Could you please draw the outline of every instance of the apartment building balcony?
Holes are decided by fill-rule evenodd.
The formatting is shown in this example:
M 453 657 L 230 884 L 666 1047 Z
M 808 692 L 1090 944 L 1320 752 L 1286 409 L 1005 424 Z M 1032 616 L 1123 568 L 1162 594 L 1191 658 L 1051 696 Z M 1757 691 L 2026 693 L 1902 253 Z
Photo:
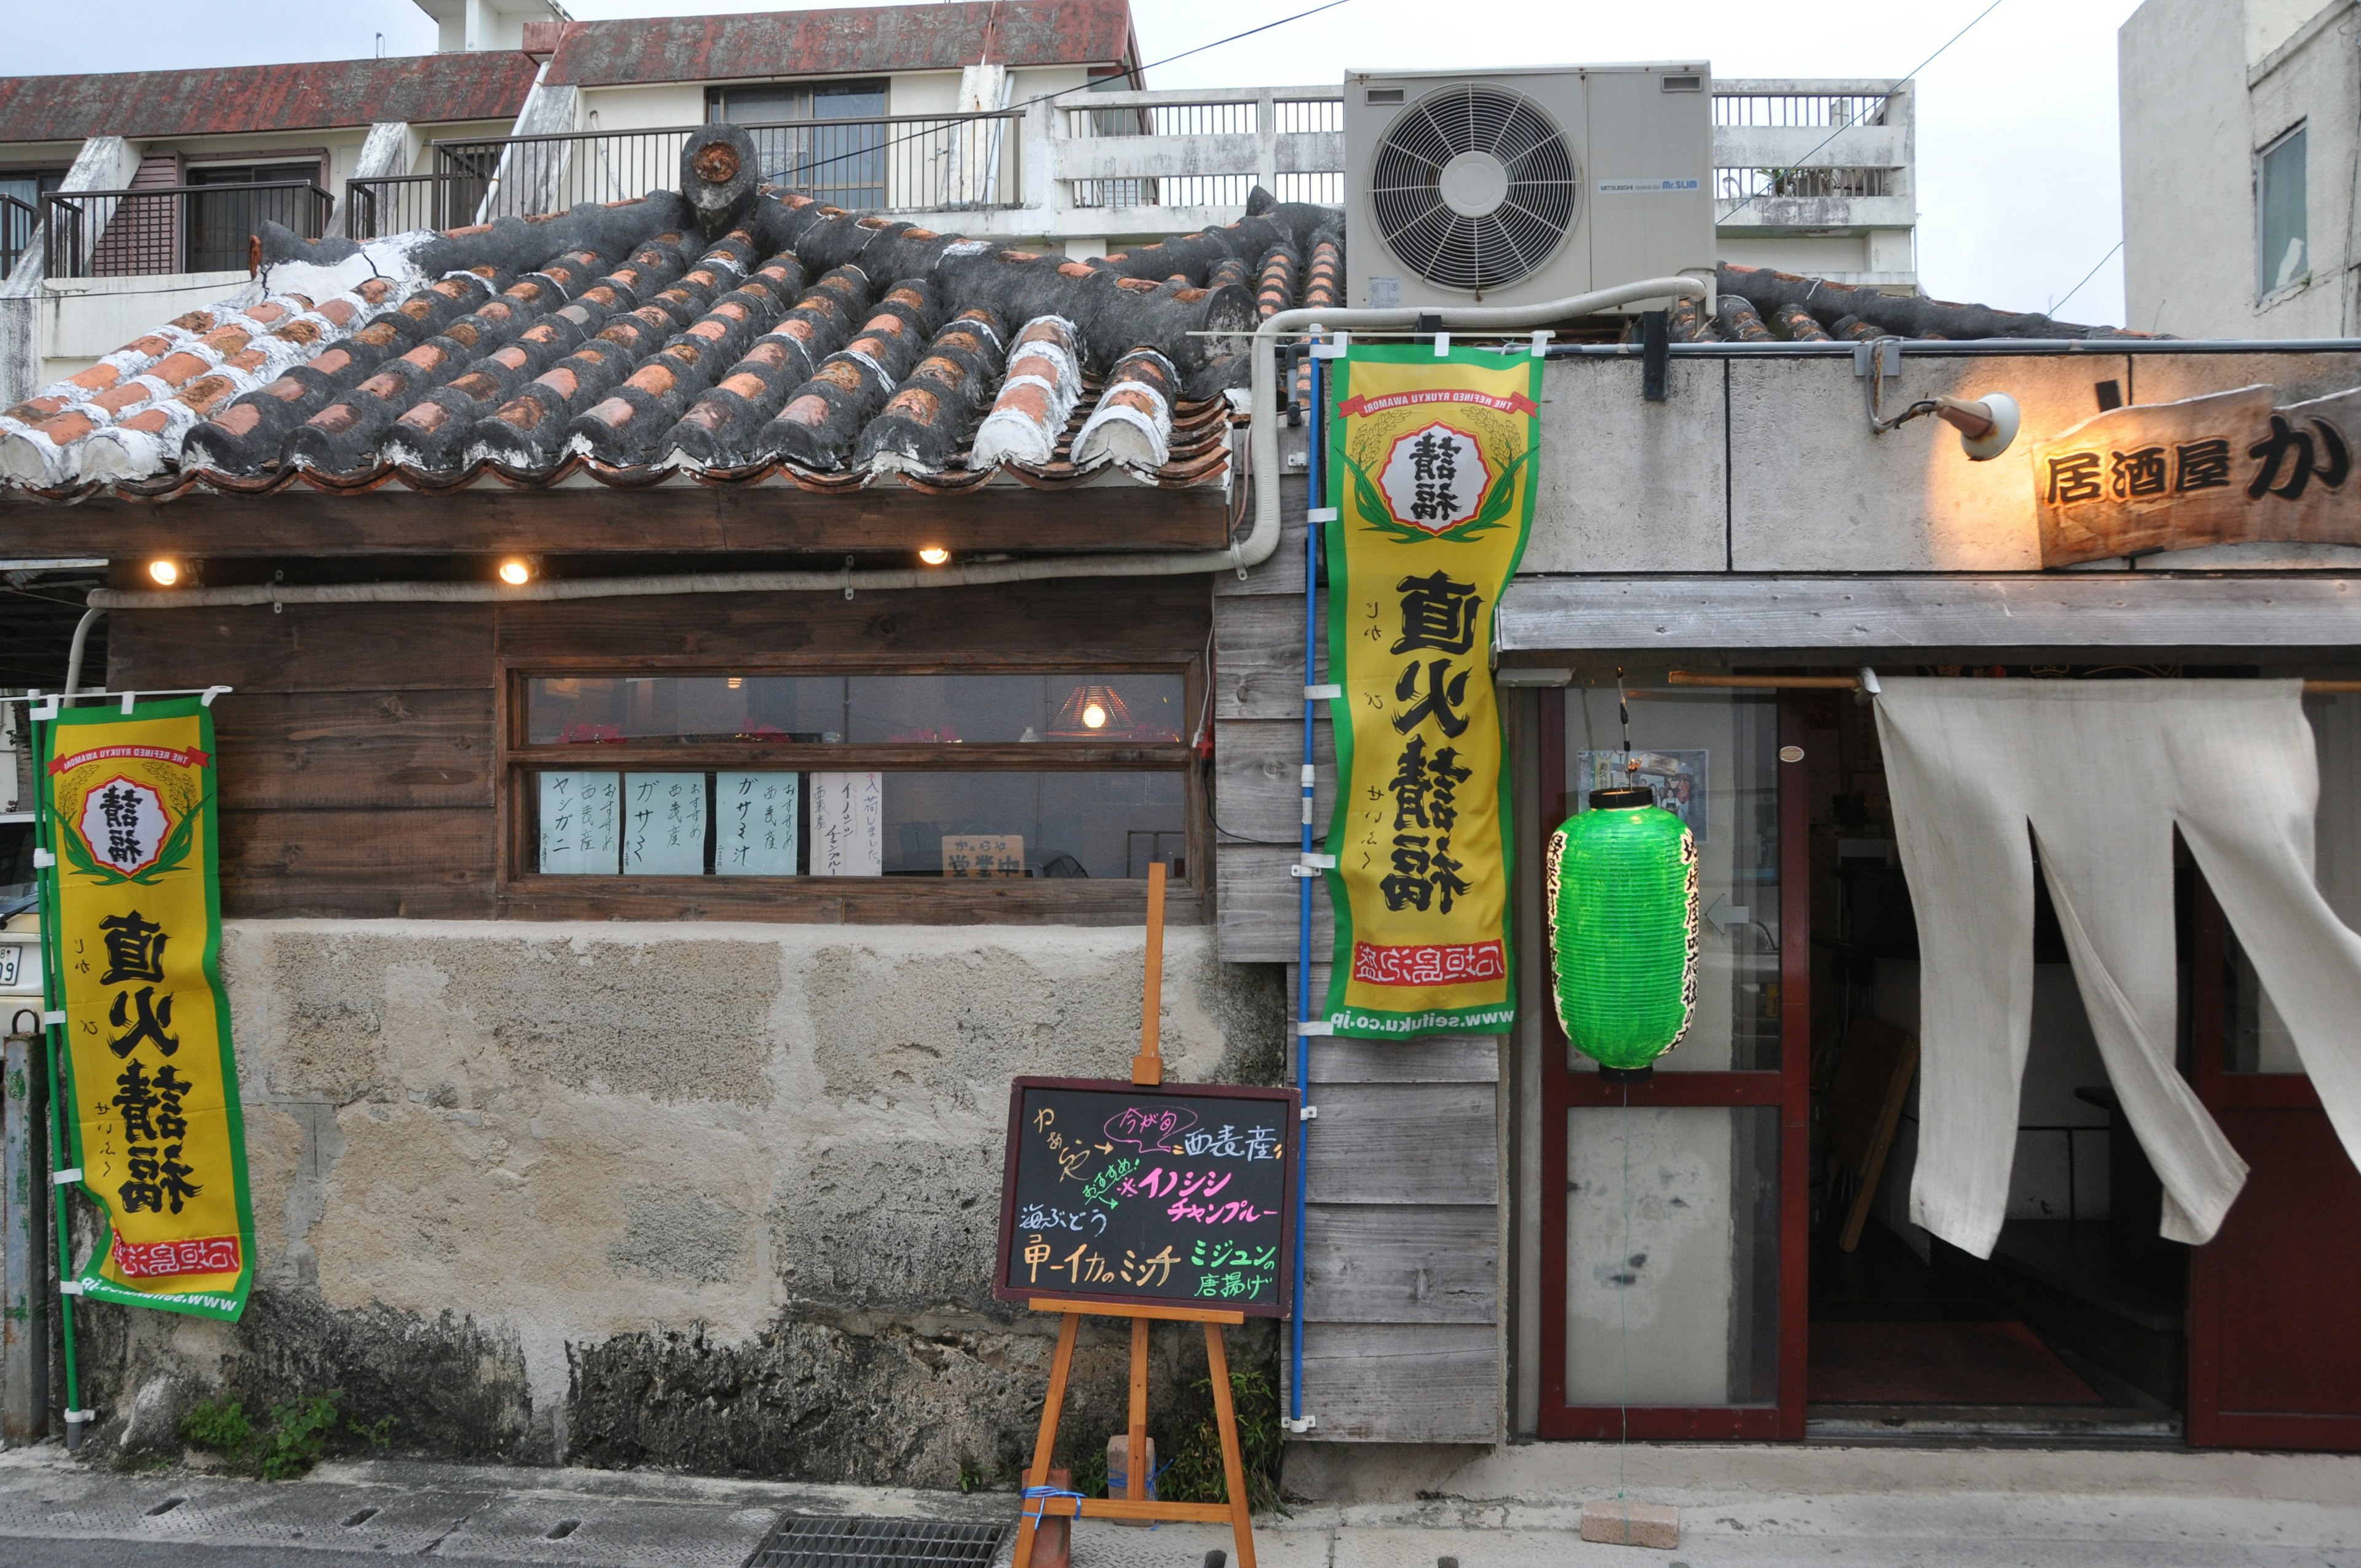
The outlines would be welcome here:
M 1235 219 L 1257 184 L 1284 200 L 1341 204 L 1346 185 L 1341 85 L 1070 93 L 983 113 L 802 118 L 750 124 L 768 180 L 840 206 L 888 214 L 934 229 L 1084 256 Z M 397 170 L 348 178 L 340 195 L 305 181 L 58 191 L 35 206 L 0 196 L 0 278 L 30 256 L 42 277 L 16 276 L 1 291 L 32 307 L 9 357 L 27 390 L 113 349 L 166 301 L 184 309 L 221 298 L 246 283 L 247 238 L 265 218 L 313 235 L 336 230 L 359 240 L 630 197 L 676 182 L 680 150 L 698 126 L 681 125 L 442 138 L 397 156 Z M 1720 258 L 1905 292 L 1916 290 L 1913 89 L 1892 82 L 1730 79 L 1714 83 L 1714 180 Z

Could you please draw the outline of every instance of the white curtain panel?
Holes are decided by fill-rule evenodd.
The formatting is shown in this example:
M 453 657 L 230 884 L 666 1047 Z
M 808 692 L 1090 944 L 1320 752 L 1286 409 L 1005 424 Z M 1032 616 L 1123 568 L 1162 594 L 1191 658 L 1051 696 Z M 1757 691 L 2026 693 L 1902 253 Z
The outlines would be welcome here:
M 2288 1028 L 2345 1149 L 2361 1163 L 2361 938 L 2337 918 L 2312 880 L 2318 764 L 2297 681 L 2133 680 L 2100 682 L 1885 678 L 1875 706 L 1901 854 L 1917 920 L 1921 951 L 1920 1142 L 1910 1204 L 1912 1220 L 1974 1255 L 1989 1256 L 2004 1215 L 2032 1003 L 2033 844 L 2037 848 L 2081 996 L 2114 1091 L 2164 1187 L 2162 1234 L 2192 1245 L 2211 1240 L 2238 1192 L 2247 1169 L 2176 1069 L 2177 1009 L 2171 831 L 2177 825 Z

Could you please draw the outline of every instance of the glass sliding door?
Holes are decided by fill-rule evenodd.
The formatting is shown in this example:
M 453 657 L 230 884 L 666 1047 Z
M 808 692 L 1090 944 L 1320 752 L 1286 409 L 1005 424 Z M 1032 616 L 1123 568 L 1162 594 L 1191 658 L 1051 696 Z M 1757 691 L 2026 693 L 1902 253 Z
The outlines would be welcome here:
M 1803 1427 L 1808 1085 L 1808 905 L 1801 709 L 1768 693 L 1664 690 L 1633 677 L 1629 749 L 1609 678 L 1578 683 L 1543 705 L 1540 853 L 1560 821 L 1585 809 L 1591 789 L 1638 782 L 1688 822 L 1698 850 L 1700 921 L 1695 1010 L 1688 1034 L 1644 1083 L 1611 1082 L 1569 1045 L 1551 1011 L 1543 1020 L 1542 1437 L 1801 1438 Z

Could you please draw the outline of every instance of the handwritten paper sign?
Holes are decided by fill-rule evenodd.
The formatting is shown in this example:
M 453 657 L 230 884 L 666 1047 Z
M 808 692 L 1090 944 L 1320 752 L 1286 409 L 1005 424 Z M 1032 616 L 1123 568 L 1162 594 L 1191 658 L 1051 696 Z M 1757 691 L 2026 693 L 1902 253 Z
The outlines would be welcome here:
M 811 874 L 818 876 L 875 876 L 883 873 L 883 775 L 875 773 L 812 773 L 812 822 Z
M 715 774 L 716 813 L 715 872 L 723 875 L 794 875 L 797 870 L 800 821 L 799 775 L 791 772 L 740 773 L 724 772 Z
M 1297 1096 L 1292 1090 L 1225 1086 L 1142 1087 L 1113 1080 L 1020 1078 L 1013 1082 L 994 1289 L 1000 1299 L 1191 1303 L 1283 1318 L 1290 1309 Z
M 615 874 L 619 872 L 620 775 L 615 773 L 545 772 L 539 775 L 540 871 L 551 874 Z
M 1024 839 L 1018 835 L 949 835 L 942 837 L 942 868 L 945 877 L 1023 877 L 1026 871 Z
M 704 871 L 707 813 L 706 777 L 702 773 L 634 773 L 625 774 L 624 794 L 623 869 L 626 874 L 656 875 L 700 875 Z

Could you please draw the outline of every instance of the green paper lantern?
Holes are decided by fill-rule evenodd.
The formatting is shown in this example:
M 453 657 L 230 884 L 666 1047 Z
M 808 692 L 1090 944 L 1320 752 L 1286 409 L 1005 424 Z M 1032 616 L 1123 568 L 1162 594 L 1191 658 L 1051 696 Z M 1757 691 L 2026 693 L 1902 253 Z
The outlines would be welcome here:
M 1650 789 L 1636 787 L 1594 791 L 1588 797 L 1591 809 L 1568 819 L 1552 837 L 1547 861 L 1545 895 L 1557 1015 L 1573 1047 L 1613 1071 L 1637 1071 L 1679 1042 L 1689 1026 L 1695 1007 L 1698 920 L 1697 851 L 1694 836 L 1680 817 L 1655 806 Z

